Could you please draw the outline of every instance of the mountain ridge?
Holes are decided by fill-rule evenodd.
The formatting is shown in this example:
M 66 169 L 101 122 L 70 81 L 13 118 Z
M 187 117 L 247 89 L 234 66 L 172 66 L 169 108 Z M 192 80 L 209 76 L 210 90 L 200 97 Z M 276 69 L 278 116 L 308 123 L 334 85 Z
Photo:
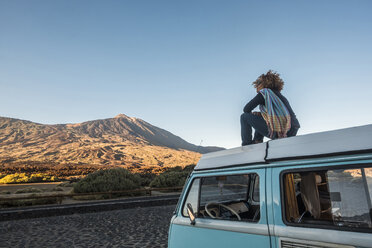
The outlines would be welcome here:
M 159 167 L 184 166 L 197 162 L 201 153 L 205 153 L 225 149 L 218 147 L 205 147 L 193 145 L 168 131 L 152 125 L 141 119 L 120 114 L 112 118 L 88 121 L 80 123 L 58 124 L 43 124 L 30 121 L 6 117 L 0 117 L 0 164 L 10 166 L 14 164 L 49 164 L 58 165 L 69 164 L 77 165 L 118 166 L 138 169 L 152 167 Z

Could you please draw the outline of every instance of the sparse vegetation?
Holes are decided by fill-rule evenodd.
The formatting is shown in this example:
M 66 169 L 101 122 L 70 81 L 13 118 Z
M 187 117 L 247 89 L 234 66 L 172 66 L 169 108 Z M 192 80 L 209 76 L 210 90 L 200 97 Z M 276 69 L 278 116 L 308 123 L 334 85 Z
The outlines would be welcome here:
M 187 177 L 193 169 L 195 165 L 190 165 L 183 168 L 179 166 L 170 168 L 158 175 L 149 172 L 143 173 L 132 173 L 126 169 L 120 168 L 101 170 L 90 174 L 78 182 L 74 184 L 74 192 L 77 193 L 105 192 L 116 191 L 121 191 L 137 189 L 148 186 L 157 188 L 174 187 L 179 187 L 183 186 Z
M 15 174 L 11 174 L 7 175 L 0 179 L 0 184 L 6 184 L 23 183 L 27 183 L 46 182 L 51 182 L 58 181 L 57 177 L 41 173 L 28 174 L 24 173 L 13 173 Z
M 156 177 L 150 184 L 150 187 L 159 188 L 174 187 L 178 187 L 183 186 L 187 177 L 189 173 L 187 172 L 176 172 L 172 171 L 170 172 L 165 172 Z
M 74 192 L 77 193 L 103 192 L 118 191 L 131 190 L 140 188 L 141 184 L 141 178 L 137 175 L 131 173 L 127 170 L 122 168 L 117 168 L 115 169 L 101 170 L 93 173 L 84 178 L 74 185 Z
M 12 207 L 29 206 L 47 204 L 54 204 L 58 202 L 58 197 L 53 197 L 51 198 L 34 199 L 20 200 L 12 200 L 4 202 L 0 202 L 0 207 Z
M 61 192 L 59 191 L 65 191 L 60 187 L 56 187 L 51 190 L 53 192 L 59 192 L 57 191 Z
M 31 187 L 27 187 L 29 188 L 18 189 L 15 193 L 15 194 L 28 193 L 39 193 L 43 192 L 43 190 Z
M 194 165 L 190 165 L 183 168 L 179 166 L 171 168 L 163 169 L 163 172 L 159 174 L 152 173 L 150 169 L 142 173 L 134 173 L 128 170 L 122 168 L 118 168 L 102 170 L 97 171 L 88 175 L 84 178 L 77 182 L 71 182 L 67 181 L 52 187 L 45 187 L 45 185 L 27 186 L 16 186 L 21 187 L 14 191 L 1 191 L 0 195 L 11 194 L 28 194 L 28 196 L 36 196 L 44 192 L 55 192 L 56 198 L 45 198 L 22 200 L 9 200 L 0 202 L 0 207 L 26 206 L 44 204 L 53 204 L 61 201 L 63 199 L 56 197 L 58 193 L 66 190 L 66 187 L 73 187 L 72 191 L 75 193 L 84 193 L 107 192 L 132 190 L 149 187 L 158 188 L 179 187 L 183 186 L 187 177 L 194 167 Z M 44 174 L 32 174 L 28 176 L 24 173 L 16 173 L 5 177 L 0 180 L 6 180 L 7 183 L 30 182 L 34 182 L 38 179 L 43 178 Z M 113 197 L 124 196 L 133 196 L 142 194 L 145 192 L 132 192 L 130 193 L 121 194 L 115 193 L 86 195 L 74 196 L 73 199 L 78 200 L 99 200 Z M 45 177 L 50 180 L 53 177 Z
M 144 172 L 146 173 L 134 173 L 139 176 L 141 180 L 140 183 L 142 187 L 145 187 L 150 185 L 150 184 L 154 179 L 157 175 L 153 173 L 149 172 Z
M 75 182 L 67 181 L 65 182 L 64 182 L 58 185 L 57 187 L 73 187 L 74 183 Z
M 194 167 L 194 165 L 189 165 L 182 169 L 182 168 L 178 166 L 170 169 L 162 173 L 153 179 L 149 186 L 152 187 L 156 188 L 177 187 L 181 187 L 184 185 L 187 178 L 189 174 L 190 174 Z

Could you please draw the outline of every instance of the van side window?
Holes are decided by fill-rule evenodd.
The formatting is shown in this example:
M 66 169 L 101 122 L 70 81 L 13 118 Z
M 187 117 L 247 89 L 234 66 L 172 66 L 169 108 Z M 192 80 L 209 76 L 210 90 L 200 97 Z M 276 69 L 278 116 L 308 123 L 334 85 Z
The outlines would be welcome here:
M 259 221 L 260 217 L 260 203 L 253 200 L 253 195 L 254 193 L 259 195 L 259 188 L 252 189 L 258 176 L 257 174 L 246 174 L 242 175 L 232 175 L 207 177 L 201 178 L 200 188 L 200 200 L 198 208 L 199 209 L 198 218 L 222 219 L 225 220 L 241 220 L 255 222 Z
M 338 169 L 330 169 L 287 173 L 283 175 L 284 196 L 285 212 L 284 217 L 286 221 L 292 224 L 305 225 L 313 225 L 332 226 L 338 229 L 345 229 L 355 231 L 366 231 L 370 232 L 372 229 L 372 205 L 371 201 L 372 195 L 372 167 L 362 168 Z
M 182 212 L 184 217 L 185 216 L 188 217 L 187 207 L 186 207 L 188 203 L 190 203 L 195 213 L 196 212 L 198 211 L 198 200 L 199 188 L 200 180 L 199 178 L 195 178 L 193 182 L 188 194 L 187 198 L 184 204 Z

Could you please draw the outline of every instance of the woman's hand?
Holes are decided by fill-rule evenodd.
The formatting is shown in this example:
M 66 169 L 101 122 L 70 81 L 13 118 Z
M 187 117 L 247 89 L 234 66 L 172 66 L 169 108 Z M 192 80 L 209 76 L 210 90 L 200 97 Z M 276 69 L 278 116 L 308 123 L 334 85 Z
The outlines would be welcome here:
M 261 112 L 252 112 L 252 114 L 257 116 L 261 116 Z

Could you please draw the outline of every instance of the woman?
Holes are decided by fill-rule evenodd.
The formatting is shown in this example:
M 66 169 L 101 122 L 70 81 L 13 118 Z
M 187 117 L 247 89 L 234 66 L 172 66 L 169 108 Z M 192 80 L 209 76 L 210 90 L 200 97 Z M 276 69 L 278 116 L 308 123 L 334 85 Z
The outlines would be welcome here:
M 263 142 L 264 136 L 273 139 L 295 136 L 300 126 L 295 114 L 292 109 L 287 99 L 280 93 L 283 88 L 284 83 L 279 74 L 270 70 L 265 74 L 260 75 L 257 80 L 252 83 L 256 89 L 258 94 L 248 103 L 244 107 L 244 112 L 241 116 L 241 128 L 242 146 Z M 260 112 L 251 112 L 259 105 L 260 107 Z M 252 126 L 256 131 L 252 140 Z

